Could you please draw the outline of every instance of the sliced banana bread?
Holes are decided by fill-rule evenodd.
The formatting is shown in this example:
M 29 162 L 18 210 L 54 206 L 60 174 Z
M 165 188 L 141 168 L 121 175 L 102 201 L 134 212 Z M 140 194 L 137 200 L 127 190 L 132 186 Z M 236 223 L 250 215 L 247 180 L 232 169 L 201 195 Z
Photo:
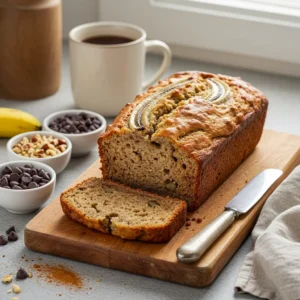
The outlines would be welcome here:
M 126 239 L 153 242 L 164 242 L 170 240 L 175 233 L 180 229 L 185 222 L 186 218 L 186 203 L 182 200 L 159 196 L 143 191 L 130 188 L 123 185 L 108 181 L 104 181 L 98 178 L 90 178 L 63 193 L 60 198 L 63 211 L 70 218 L 91 228 Z
M 260 139 L 262 132 L 268 105 L 266 97 L 256 88 L 239 78 L 193 71 L 177 73 L 149 88 L 144 94 L 138 95 L 134 101 L 126 106 L 108 129 L 99 139 L 99 149 L 102 165 L 103 178 L 156 193 L 182 199 L 187 201 L 189 210 L 195 210 L 253 151 Z

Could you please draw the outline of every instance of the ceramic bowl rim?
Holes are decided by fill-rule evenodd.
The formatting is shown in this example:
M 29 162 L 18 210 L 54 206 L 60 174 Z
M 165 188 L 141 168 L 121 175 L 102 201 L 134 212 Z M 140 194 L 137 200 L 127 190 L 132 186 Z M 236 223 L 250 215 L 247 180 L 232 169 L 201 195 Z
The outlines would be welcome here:
M 7 150 L 16 157 L 23 160 L 42 161 L 40 162 L 54 160 L 61 157 L 65 156 L 72 151 L 72 144 L 70 140 L 62 134 L 53 131 L 54 134 L 50 134 L 52 133 L 48 131 L 29 131 L 31 132 L 27 132 L 19 134 L 11 138 L 7 143 Z M 63 139 L 67 142 L 67 146 L 66 151 L 63 152 L 57 155 L 48 157 L 41 158 L 33 157 L 28 157 L 20 155 L 16 153 L 12 150 L 12 145 L 16 144 L 16 140 L 22 139 L 23 137 L 36 135 L 34 134 L 37 134 L 49 136 L 51 135 L 58 138 Z
M 56 173 L 53 168 L 48 165 L 45 164 L 34 160 L 31 160 L 31 164 L 36 165 L 40 165 L 39 168 L 42 168 L 49 173 L 51 173 L 51 178 L 49 182 L 42 186 L 40 186 L 37 188 L 32 189 L 18 190 L 8 189 L 0 188 L 0 192 L 2 189 L 5 190 L 7 192 L 14 192 L 18 193 L 23 192 L 27 192 L 27 193 L 41 190 L 44 188 L 45 188 L 56 182 Z M 16 161 L 12 161 L 0 164 L 0 170 L 3 168 L 12 164 L 24 164 L 24 160 L 20 160 Z
M 97 133 L 99 134 L 102 130 L 106 128 L 107 124 L 106 120 L 102 115 L 92 111 L 80 109 L 66 109 L 68 110 L 63 110 L 55 112 L 49 115 L 44 119 L 43 124 L 43 130 L 50 132 L 58 133 L 69 138 L 76 137 L 80 138 L 81 137 L 85 137 L 93 135 Z M 93 115 L 99 118 L 102 124 L 101 125 L 98 129 L 85 133 L 73 134 L 65 133 L 61 133 L 50 128 L 48 125 L 50 123 L 50 119 L 54 118 L 55 117 L 59 117 L 59 115 L 73 113 L 80 113 L 82 112 Z

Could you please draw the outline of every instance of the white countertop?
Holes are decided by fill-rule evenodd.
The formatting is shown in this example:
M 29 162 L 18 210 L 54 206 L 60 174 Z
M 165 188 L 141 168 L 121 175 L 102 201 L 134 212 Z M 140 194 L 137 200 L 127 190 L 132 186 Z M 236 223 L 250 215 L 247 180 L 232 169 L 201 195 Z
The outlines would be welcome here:
M 222 271 L 213 284 L 206 288 L 193 288 L 117 271 L 64 259 L 31 252 L 24 247 L 23 236 L 23 230 L 28 221 L 32 219 L 36 213 L 25 215 L 13 215 L 0 207 L 0 235 L 11 225 L 16 225 L 20 239 L 16 242 L 0 248 L 0 278 L 10 273 L 15 273 L 19 267 L 29 268 L 31 258 L 36 261 L 38 257 L 43 258 L 43 263 L 68 265 L 75 271 L 81 274 L 84 279 L 87 288 L 82 291 L 70 291 L 63 287 L 58 287 L 42 281 L 34 277 L 17 283 L 22 287 L 22 293 L 16 296 L 21 300 L 30 300 L 41 299 L 45 300 L 60 299 L 147 299 L 179 299 L 205 299 L 209 300 L 218 299 L 226 300 L 233 299 L 256 299 L 246 295 L 235 295 L 233 288 L 236 276 L 245 256 L 251 250 L 251 241 L 249 237 Z M 201 70 L 214 73 L 221 73 L 241 77 L 263 91 L 269 99 L 270 105 L 265 127 L 271 129 L 300 135 L 300 79 L 260 73 L 206 63 L 202 63 L 178 59 L 174 59 L 171 67 L 167 75 L 171 74 L 177 71 L 190 70 Z M 63 73 L 61 87 L 58 93 L 48 98 L 37 101 L 9 101 L 0 99 L 0 107 L 12 107 L 28 111 L 42 120 L 49 114 L 55 111 L 74 107 L 70 86 L 69 74 L 66 47 L 65 47 L 62 71 Z M 56 188 L 52 199 L 60 193 L 70 184 L 88 167 L 98 158 L 97 148 L 87 157 L 72 159 L 66 170 L 58 176 Z M 160 63 L 160 57 L 150 56 L 147 60 L 146 76 L 150 76 Z M 0 300 L 12 299 L 15 295 L 6 293 L 10 287 L 0 283 Z M 0 164 L 8 160 L 5 147 L 7 139 L 0 139 Z M 25 254 L 29 262 L 20 259 Z

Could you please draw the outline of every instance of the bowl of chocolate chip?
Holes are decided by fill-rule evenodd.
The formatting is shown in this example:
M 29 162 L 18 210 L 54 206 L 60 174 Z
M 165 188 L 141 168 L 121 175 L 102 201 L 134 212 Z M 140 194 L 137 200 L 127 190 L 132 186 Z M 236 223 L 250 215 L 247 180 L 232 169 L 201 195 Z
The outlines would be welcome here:
M 56 173 L 52 168 L 45 164 L 34 161 L 25 162 L 22 160 L 0 164 L 0 205 L 8 211 L 17 214 L 24 214 L 32 212 L 41 207 L 49 198 L 54 190 L 56 179 Z
M 24 160 L 25 162 L 29 160 L 33 161 L 37 161 L 46 164 L 52 168 L 53 168 L 57 175 L 64 170 L 67 166 L 70 160 L 71 156 L 72 148 L 72 144 L 70 140 L 61 134 L 53 132 L 43 131 L 33 131 L 20 134 L 13 137 L 8 141 L 7 146 L 8 156 L 11 161 L 18 160 Z
M 101 133 L 105 132 L 106 126 L 106 121 L 104 117 L 94 112 L 85 110 L 77 109 L 71 109 L 69 110 L 65 110 L 54 113 L 45 118 L 43 125 L 43 130 L 54 132 L 58 132 L 63 135 L 67 137 L 72 143 L 72 156 L 80 156 L 87 155 L 91 151 L 97 146 L 97 141 Z

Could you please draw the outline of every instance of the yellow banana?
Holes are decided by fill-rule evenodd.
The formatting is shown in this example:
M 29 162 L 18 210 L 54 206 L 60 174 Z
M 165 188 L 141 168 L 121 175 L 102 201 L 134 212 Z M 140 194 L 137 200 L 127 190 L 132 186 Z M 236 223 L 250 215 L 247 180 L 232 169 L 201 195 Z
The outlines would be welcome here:
M 12 137 L 18 134 L 25 132 L 39 130 L 41 129 L 41 123 L 35 117 L 30 114 L 16 109 L 8 108 L 0 108 L 0 137 L 5 138 Z

